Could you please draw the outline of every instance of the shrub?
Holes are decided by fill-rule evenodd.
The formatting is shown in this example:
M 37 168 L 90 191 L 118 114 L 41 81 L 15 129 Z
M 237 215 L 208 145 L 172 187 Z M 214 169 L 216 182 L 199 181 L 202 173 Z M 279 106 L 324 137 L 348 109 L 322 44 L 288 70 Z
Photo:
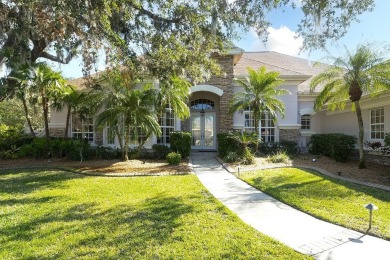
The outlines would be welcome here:
M 253 155 L 250 148 L 250 145 L 255 143 L 257 137 L 255 134 L 235 132 L 227 132 L 218 134 L 217 138 L 218 142 L 218 151 L 220 156 L 227 162 L 240 162 L 244 164 L 249 164 L 253 163 L 254 159 Z
M 182 157 L 180 153 L 172 152 L 170 152 L 166 157 L 168 164 L 173 165 L 179 165 L 181 161 Z
M 268 157 L 267 160 L 268 161 L 274 163 L 289 163 L 290 161 L 290 159 L 286 152 L 279 152 L 275 154 Z
M 224 160 L 228 160 L 230 159 L 226 158 L 229 154 L 229 158 L 238 157 L 242 154 L 242 151 L 240 146 L 238 142 L 232 137 L 232 133 L 230 132 L 222 132 L 217 135 L 218 147 L 218 152 L 220 157 L 226 159 Z M 230 162 L 234 162 L 239 161 L 239 159 L 237 160 L 230 161 Z
M 191 148 L 192 136 L 190 132 L 171 132 L 170 135 L 170 144 L 171 150 L 177 153 L 181 154 L 182 157 L 185 158 L 189 157 L 191 150 Z
M 321 154 L 329 157 L 334 159 L 338 162 L 344 162 L 347 160 L 351 153 L 355 148 L 357 138 L 353 136 L 337 133 L 331 134 L 318 134 L 312 135 L 310 139 L 309 149 L 309 153 L 317 155 Z
M 171 152 L 170 146 L 169 148 L 168 146 L 161 144 L 154 144 L 152 147 L 154 154 L 154 158 L 158 159 L 162 159 L 166 158 L 167 154 Z
M 98 146 L 96 149 L 96 158 L 107 160 L 115 159 L 119 159 L 121 156 L 121 152 L 119 149 L 115 149 L 110 147 Z
M 384 142 L 385 146 L 390 146 L 390 133 L 386 133 L 385 135 Z
M 25 144 L 27 144 L 31 143 L 33 138 L 30 136 L 25 134 L 17 128 L 0 124 L 0 151 L 8 151 L 12 150 L 14 151 L 18 149 Z
M 69 145 L 69 149 L 66 155 L 69 159 L 74 160 L 80 160 L 81 162 L 88 159 L 91 155 L 90 145 L 87 140 L 73 139 L 69 139 L 70 144 Z

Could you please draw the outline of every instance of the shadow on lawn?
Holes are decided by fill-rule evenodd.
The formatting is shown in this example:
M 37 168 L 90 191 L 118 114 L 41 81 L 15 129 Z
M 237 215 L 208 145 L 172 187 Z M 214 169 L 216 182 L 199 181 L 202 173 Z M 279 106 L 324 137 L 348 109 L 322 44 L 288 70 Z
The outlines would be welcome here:
M 52 188 L 60 188 L 64 186 L 63 182 L 73 179 L 82 178 L 86 176 L 76 174 L 66 173 L 62 171 L 56 170 L 49 170 L 45 171 L 39 170 L 25 170 L 19 169 L 17 170 L 12 170 L 0 171 L 0 191 L 5 193 L 14 194 L 26 194 L 35 191 L 39 189 Z
M 34 249 L 29 257 L 47 257 L 48 252 L 44 248 L 55 248 L 55 255 L 51 252 L 50 257 L 60 258 L 65 257 L 82 257 L 87 252 L 89 256 L 109 257 L 113 254 L 117 257 L 123 257 L 150 256 L 150 248 L 161 246 L 169 241 L 173 232 L 183 224 L 182 216 L 193 211 L 193 207 L 185 204 L 180 197 L 164 197 L 160 195 L 142 202 L 135 206 L 125 204 L 117 205 L 103 211 L 98 202 L 77 204 L 66 208 L 63 204 L 52 204 L 53 208 L 39 216 L 29 216 L 27 221 L 9 224 L 0 230 L 0 237 L 4 237 L 2 246 L 4 250 L 12 251 L 21 250 L 22 252 L 15 252 L 17 256 L 23 253 L 23 247 L 29 247 L 32 242 Z M 16 240 L 20 247 L 12 248 Z M 36 201 L 26 201 L 25 204 L 32 204 Z M 42 203 L 51 203 L 50 199 Z

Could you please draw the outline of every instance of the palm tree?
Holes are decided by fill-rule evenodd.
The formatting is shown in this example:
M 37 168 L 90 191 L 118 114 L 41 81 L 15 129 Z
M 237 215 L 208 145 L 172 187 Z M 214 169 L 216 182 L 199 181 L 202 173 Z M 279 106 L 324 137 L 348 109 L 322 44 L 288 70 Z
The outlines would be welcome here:
M 64 79 L 59 72 L 54 71 L 44 63 L 37 63 L 32 69 L 30 78 L 32 91 L 34 91 L 39 96 L 41 105 L 42 107 L 44 123 L 45 134 L 47 145 L 50 141 L 50 136 L 48 123 L 49 121 L 49 99 L 53 98 L 63 92 L 66 83 Z
M 153 108 L 155 100 L 154 99 L 154 92 L 150 90 L 128 90 L 118 95 L 118 93 L 114 94 L 116 97 L 108 101 L 107 108 L 103 112 L 98 115 L 96 124 L 102 126 L 107 124 L 117 126 L 114 131 L 115 131 L 119 140 L 121 141 L 121 137 L 125 140 L 122 146 L 123 156 L 123 160 L 128 160 L 128 149 L 130 136 L 131 132 L 138 133 L 139 129 L 148 136 L 153 133 L 160 136 L 161 132 L 160 127 L 156 119 L 155 112 Z M 122 127 L 123 136 L 121 136 L 120 130 L 118 126 Z
M 164 110 L 168 106 L 174 111 L 176 116 L 177 116 L 181 119 L 187 119 L 190 115 L 189 106 L 188 108 L 187 102 L 190 92 L 191 83 L 185 79 L 175 76 L 160 81 L 159 88 L 157 92 L 157 106 L 156 108 L 160 115 Z
M 149 87 L 142 89 L 136 89 L 139 82 L 139 76 L 131 68 L 111 71 L 102 76 L 101 83 L 102 84 L 100 93 L 102 93 L 101 105 L 104 107 L 104 111 L 98 115 L 96 124 L 101 127 L 108 125 L 112 126 L 119 141 L 121 147 L 123 160 L 128 160 L 128 150 L 130 135 L 132 133 L 144 132 L 147 138 L 152 134 L 161 135 L 161 130 L 156 118 L 156 103 L 157 91 Z M 145 144 L 141 142 L 139 145 L 139 149 Z
M 260 67 L 257 71 L 251 68 L 247 68 L 249 76 L 244 80 L 236 79 L 237 83 L 244 88 L 244 92 L 239 92 L 234 95 L 230 105 L 229 111 L 232 115 L 236 110 L 242 113 L 249 106 L 253 111 L 254 127 L 259 127 L 259 121 L 262 113 L 267 111 L 275 121 L 279 112 L 284 117 L 285 104 L 277 97 L 289 93 L 287 90 L 275 88 L 279 86 L 285 81 L 279 78 L 279 73 L 272 71 L 267 72 L 265 67 Z M 259 141 L 257 138 L 256 147 L 256 152 L 259 145 Z M 256 131 L 258 135 L 260 132 Z
M 62 92 L 58 93 L 53 99 L 51 105 L 55 110 L 60 111 L 66 107 L 66 122 L 64 132 L 64 137 L 67 137 L 68 135 L 71 114 L 80 112 L 85 110 L 85 107 L 87 107 L 88 100 L 88 96 L 89 96 L 87 92 L 80 91 L 76 89 L 77 88 L 72 85 L 67 84 Z
M 315 110 L 321 110 L 326 103 L 330 109 L 334 110 L 337 108 L 344 109 L 347 101 L 351 101 L 352 105 L 356 112 L 358 122 L 359 134 L 358 142 L 359 154 L 359 169 L 366 168 L 363 149 L 364 137 L 364 129 L 361 108 L 359 102 L 363 94 L 377 94 L 381 91 L 390 88 L 390 61 L 383 58 L 382 54 L 373 50 L 367 45 L 359 45 L 354 54 L 346 49 L 346 57 L 332 57 L 334 63 L 323 72 L 317 75 L 312 79 L 310 87 L 313 92 L 318 87 L 322 88 L 315 102 Z

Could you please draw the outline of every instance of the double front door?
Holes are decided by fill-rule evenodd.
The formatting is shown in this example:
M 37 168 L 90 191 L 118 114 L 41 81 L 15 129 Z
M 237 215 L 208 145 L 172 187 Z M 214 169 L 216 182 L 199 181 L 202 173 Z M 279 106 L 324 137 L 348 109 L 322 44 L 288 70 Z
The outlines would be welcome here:
M 192 149 L 201 149 L 199 150 L 208 149 L 216 149 L 216 131 L 215 133 L 216 126 L 216 122 L 215 118 L 216 116 L 215 112 L 206 112 L 202 114 L 199 112 L 192 112 L 191 115 L 191 121 L 192 143 Z

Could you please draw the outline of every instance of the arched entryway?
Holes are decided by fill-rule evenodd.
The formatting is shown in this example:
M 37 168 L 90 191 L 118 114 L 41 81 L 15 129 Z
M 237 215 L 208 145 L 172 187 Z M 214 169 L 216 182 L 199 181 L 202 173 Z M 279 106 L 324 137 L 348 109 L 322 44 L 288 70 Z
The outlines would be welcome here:
M 189 104 L 190 110 L 190 118 L 188 123 L 187 121 L 187 126 L 189 130 L 192 134 L 192 150 L 216 150 L 217 146 L 217 129 L 219 129 L 219 119 L 220 97 L 218 94 L 208 91 L 201 90 L 192 93 Z

